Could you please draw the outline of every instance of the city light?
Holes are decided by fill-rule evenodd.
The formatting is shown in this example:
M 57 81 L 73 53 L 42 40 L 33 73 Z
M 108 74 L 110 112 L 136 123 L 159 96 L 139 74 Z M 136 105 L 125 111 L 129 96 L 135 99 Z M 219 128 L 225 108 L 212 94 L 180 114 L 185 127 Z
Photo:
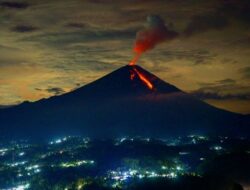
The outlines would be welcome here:
M 21 152 L 17 155 L 22 156 L 26 155 L 25 154 L 25 152 Z
M 93 165 L 95 162 L 92 160 L 80 160 L 82 161 L 77 161 L 67 162 L 61 163 L 60 166 L 64 168 L 73 167 L 78 167 L 84 165 Z
M 0 157 L 3 160 L 1 170 L 4 171 L 13 171 L 15 174 L 15 179 L 8 190 L 30 189 L 28 185 L 33 185 L 32 182 L 35 179 L 45 175 L 48 171 L 62 172 L 64 176 L 68 174 L 64 171 L 68 172 L 68 168 L 73 168 L 69 172 L 85 170 L 81 175 L 89 171 L 90 173 L 86 173 L 91 180 L 98 180 L 110 187 L 116 187 L 121 189 L 132 181 L 137 180 L 143 181 L 158 178 L 165 178 L 169 180 L 181 179 L 182 176 L 201 176 L 199 172 L 195 167 L 193 163 L 202 164 L 202 162 L 224 153 L 226 149 L 219 145 L 222 137 L 214 138 L 191 136 L 185 137 L 172 138 L 161 140 L 152 140 L 148 138 L 142 138 L 138 137 L 132 138 L 124 137 L 111 141 L 105 140 L 101 142 L 81 137 L 66 137 L 41 145 L 39 149 L 33 145 L 25 146 L 21 143 L 15 142 L 14 147 L 0 149 L 0 153 L 5 153 L 9 156 Z M 148 151 L 152 151 L 161 155 L 156 158 L 145 156 L 148 155 Z M 84 189 L 83 183 L 76 182 L 75 189 Z M 142 148 L 140 153 L 133 154 L 138 146 Z M 71 184 L 66 185 L 61 189 L 72 189 Z M 118 152 L 115 154 L 110 154 L 109 148 Z M 163 149 L 159 152 L 155 149 L 156 145 Z M 190 149 L 190 145 L 200 147 L 197 149 Z M 0 189 L 5 189 L 11 185 L 9 184 L 2 188 L 0 183 Z M 175 141 L 175 147 L 168 144 Z M 192 144 L 192 139 L 196 139 L 196 144 Z M 120 159 L 118 153 L 124 154 Z M 83 158 L 91 157 L 95 159 L 83 159 Z M 99 147 L 110 147 L 106 149 L 102 149 Z M 98 171 L 100 168 L 106 168 L 102 171 Z M 200 143 L 206 139 L 207 143 Z M 99 159 L 104 158 L 105 162 Z M 7 153 L 11 149 L 11 154 Z M 24 156 L 26 160 L 21 160 Z M 88 184 L 88 180 L 83 179 Z M 248 149 L 244 152 L 249 153 Z M 106 150 L 104 152 L 98 150 Z M 171 155 L 168 154 L 171 150 Z M 230 144 L 224 146 L 228 147 Z M 27 153 L 34 152 L 34 154 Z M 99 174 L 96 175 L 97 170 Z M 93 177 L 91 173 L 95 174 Z M 224 141 L 224 144 L 228 142 Z M 61 144 L 58 146 L 55 144 Z
M 18 185 L 18 186 L 5 189 L 3 190 L 24 190 L 29 189 L 30 185 L 29 183 L 25 183 L 27 184 Z

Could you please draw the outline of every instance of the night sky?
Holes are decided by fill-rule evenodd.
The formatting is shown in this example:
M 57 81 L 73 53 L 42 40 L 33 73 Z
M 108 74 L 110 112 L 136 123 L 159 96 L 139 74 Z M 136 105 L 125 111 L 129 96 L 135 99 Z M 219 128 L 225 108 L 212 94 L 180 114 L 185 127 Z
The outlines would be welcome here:
M 250 0 L 206 0 L 202 1 L 192 0 L 69 0 L 42 0 L 8 1 L 0 0 L 0 105 L 13 105 L 27 100 L 33 101 L 43 98 L 68 92 L 88 83 L 130 62 L 134 55 L 132 48 L 134 43 L 136 32 L 144 27 L 147 16 L 152 14 L 160 16 L 169 30 L 176 31 L 179 35 L 175 39 L 162 43 L 152 50 L 145 53 L 138 62 L 139 65 L 168 82 L 187 92 L 189 92 L 211 104 L 232 111 L 242 113 L 250 113 Z

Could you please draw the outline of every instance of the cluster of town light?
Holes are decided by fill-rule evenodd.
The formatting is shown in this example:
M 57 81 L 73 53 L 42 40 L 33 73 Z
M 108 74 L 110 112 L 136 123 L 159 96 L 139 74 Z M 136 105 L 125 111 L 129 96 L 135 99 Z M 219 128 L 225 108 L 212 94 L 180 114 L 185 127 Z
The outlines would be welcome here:
M 81 160 L 79 161 L 65 162 L 61 163 L 60 166 L 64 168 L 73 167 L 78 167 L 84 165 L 93 165 L 95 162 L 92 160 Z
M 24 184 L 21 184 L 15 187 L 8 188 L 6 189 L 2 189 L 5 190 L 25 190 L 30 188 L 30 184 L 28 183 Z
M 13 160 L 9 162 L 11 160 L 6 160 L 3 165 L 13 168 L 19 168 L 17 176 L 20 180 L 12 186 L 15 186 L 5 190 L 21 190 L 28 189 L 30 185 L 25 181 L 19 181 L 27 178 L 37 174 L 44 170 L 41 165 L 37 162 L 29 161 L 29 163 L 26 159 L 29 154 L 28 148 L 32 145 L 22 142 L 13 142 L 15 143 L 6 144 L 5 147 L 0 147 L 0 157 L 6 157 L 6 155 L 12 155 L 17 156 L 18 160 Z M 130 178 L 154 178 L 158 177 L 175 178 L 180 175 L 187 172 L 188 168 L 183 166 L 176 162 L 174 168 L 169 168 L 163 165 L 158 169 L 154 169 L 154 168 L 146 170 L 142 169 L 129 169 L 121 171 L 120 170 L 110 171 L 106 177 L 113 180 L 118 183 Z M 205 141 L 209 141 L 208 137 L 200 135 L 192 135 L 185 137 L 173 138 L 162 140 L 160 140 L 168 146 L 173 146 L 187 144 L 197 144 Z M 39 157 L 43 159 L 52 155 L 56 155 L 65 151 L 69 151 L 66 149 L 62 148 L 64 143 L 71 142 L 69 141 L 75 138 L 71 136 L 67 136 L 65 137 L 59 138 L 49 142 L 49 147 L 48 152 L 40 154 Z M 96 165 L 94 160 L 77 160 L 75 161 L 63 161 L 57 165 L 49 165 L 52 167 L 59 167 L 63 168 L 76 167 Z M 223 144 L 230 138 L 226 137 L 219 137 L 219 141 L 212 145 L 208 147 L 208 150 L 220 154 L 227 150 Z M 114 143 L 118 146 L 124 143 L 138 141 L 136 140 L 142 141 L 145 143 L 153 142 L 153 139 L 147 138 L 135 138 L 124 137 L 117 139 Z M 83 147 L 88 147 L 90 142 L 91 142 L 89 138 L 76 137 L 80 140 L 79 146 Z M 183 150 L 179 152 L 179 156 L 183 158 L 187 155 L 191 155 L 193 153 L 188 151 Z M 204 155 L 197 158 L 201 161 L 208 160 Z M 69 149 L 70 152 L 76 147 Z
M 72 136 L 64 136 L 66 137 L 59 138 L 49 142 L 50 145 L 53 145 L 60 144 L 76 137 Z M 82 138 L 82 140 L 85 144 L 89 143 L 90 139 L 88 138 Z
M 4 149 L 0 149 L 0 156 L 4 156 L 8 150 L 7 148 L 2 148 Z
M 165 166 L 163 166 L 160 168 L 166 172 L 158 171 L 153 171 L 147 170 L 145 171 L 133 169 L 129 169 L 125 171 L 110 171 L 109 174 L 110 178 L 117 181 L 124 181 L 130 178 L 140 178 L 138 179 L 147 178 L 154 178 L 158 177 L 169 178 L 175 178 L 180 174 L 183 169 L 182 170 L 181 166 L 175 166 L 177 167 L 173 170 L 167 170 L 169 169 Z
M 28 173 L 26 174 L 31 175 L 31 172 L 36 173 L 42 172 L 41 171 L 41 169 L 39 167 L 41 166 L 37 165 L 32 165 L 30 166 L 29 166 L 25 168 L 28 172 Z
M 114 180 L 114 182 L 112 185 L 112 187 L 116 187 L 122 184 L 128 180 L 128 179 L 133 178 L 143 179 L 144 178 L 166 178 L 173 179 L 177 177 L 179 175 L 175 172 L 165 173 L 159 173 L 155 171 L 147 171 L 143 172 L 136 170 L 130 169 L 127 171 L 110 171 L 109 175 L 112 180 Z
M 54 144 L 59 144 L 63 142 L 67 141 L 68 137 L 62 137 L 64 138 L 60 138 L 50 142 L 49 144 L 53 145 Z

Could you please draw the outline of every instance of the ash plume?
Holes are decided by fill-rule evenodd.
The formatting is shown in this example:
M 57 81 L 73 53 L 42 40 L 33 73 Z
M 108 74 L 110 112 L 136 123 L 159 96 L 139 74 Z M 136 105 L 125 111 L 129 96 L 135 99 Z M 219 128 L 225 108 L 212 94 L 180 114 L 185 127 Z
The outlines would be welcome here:
M 152 15 L 147 17 L 147 22 L 145 28 L 142 30 L 137 32 L 136 37 L 135 43 L 133 49 L 135 53 L 136 54 L 134 58 L 131 62 L 130 65 L 134 65 L 142 53 L 154 48 L 156 45 L 162 42 L 171 40 L 177 37 L 178 33 L 174 31 L 169 29 L 165 24 L 163 19 L 156 15 Z

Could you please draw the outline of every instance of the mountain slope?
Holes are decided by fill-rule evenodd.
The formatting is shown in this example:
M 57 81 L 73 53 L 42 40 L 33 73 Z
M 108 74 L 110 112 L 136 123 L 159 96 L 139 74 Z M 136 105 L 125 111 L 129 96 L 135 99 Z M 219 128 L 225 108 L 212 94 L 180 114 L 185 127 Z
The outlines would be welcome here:
M 94 137 L 114 137 L 128 135 L 133 135 L 157 137 L 165 137 L 175 135 L 183 135 L 192 133 L 207 134 L 236 135 L 240 135 L 244 133 L 249 125 L 249 119 L 241 115 L 215 108 L 197 99 L 175 87 L 163 81 L 157 77 L 138 66 L 125 66 L 89 84 L 69 93 L 59 96 L 55 96 L 48 99 L 43 99 L 33 103 L 26 103 L 10 108 L 0 110 L 1 135 L 5 137 L 18 137 L 43 138 L 58 135 L 79 134 Z

